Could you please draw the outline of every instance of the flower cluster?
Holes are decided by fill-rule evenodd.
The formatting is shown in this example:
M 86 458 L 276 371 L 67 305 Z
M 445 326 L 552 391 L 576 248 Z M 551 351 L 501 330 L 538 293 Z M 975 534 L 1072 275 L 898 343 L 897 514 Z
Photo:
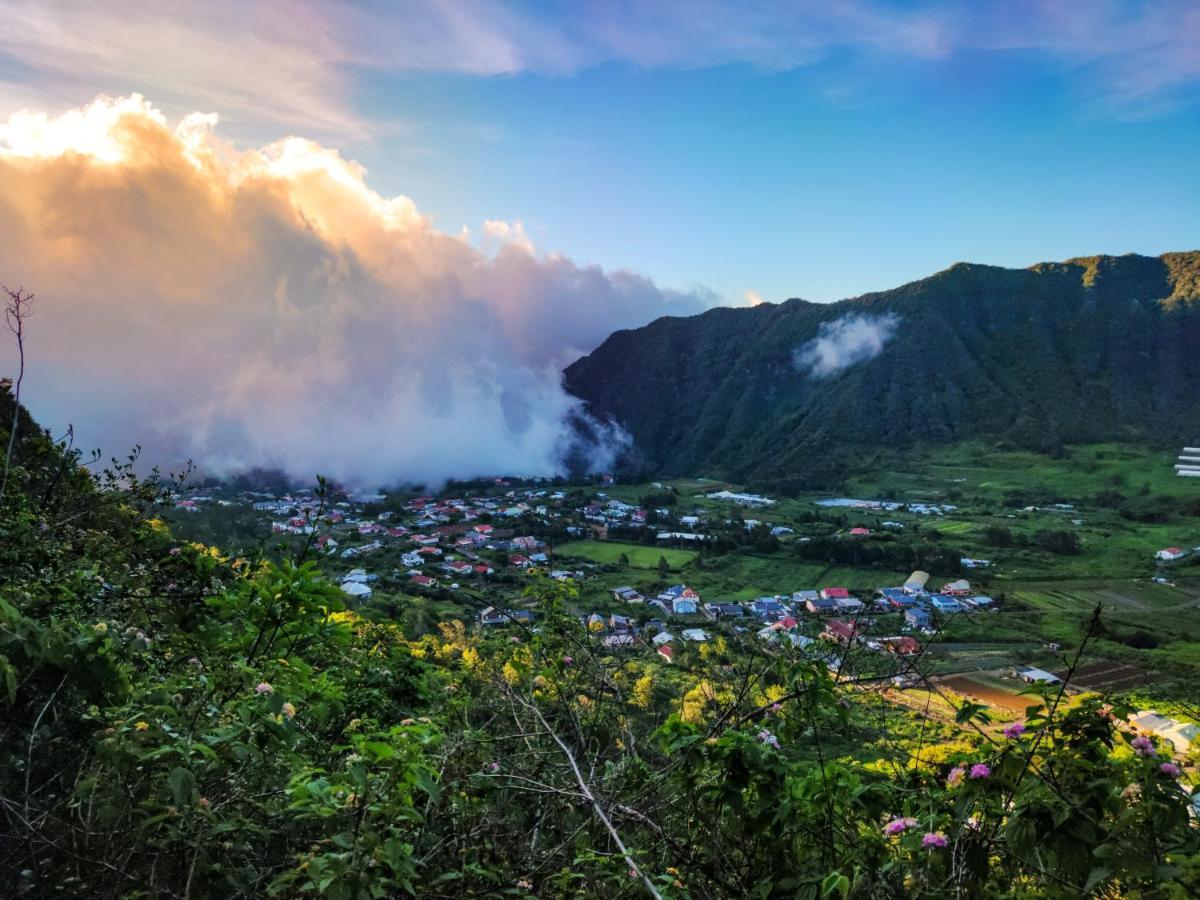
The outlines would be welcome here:
M 1015 722 L 1005 728 L 1003 731 L 1004 736 L 1010 740 L 1019 738 L 1027 728 L 1023 723 Z
M 1138 755 L 1143 756 L 1151 756 L 1155 754 L 1155 749 L 1152 741 L 1148 738 L 1144 736 L 1140 736 L 1131 741 L 1131 746 Z
M 900 834 L 910 828 L 917 827 L 918 821 L 914 818 L 910 817 L 894 818 L 884 826 L 883 831 L 885 835 L 892 836 Z
M 764 730 L 759 732 L 756 739 L 761 743 L 768 745 L 776 749 L 780 749 L 780 743 L 777 737 L 768 731 Z

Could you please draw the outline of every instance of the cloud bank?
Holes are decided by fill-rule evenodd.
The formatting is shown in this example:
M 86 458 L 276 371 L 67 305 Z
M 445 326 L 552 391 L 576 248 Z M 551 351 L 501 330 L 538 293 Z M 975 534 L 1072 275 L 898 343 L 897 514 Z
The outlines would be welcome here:
M 363 169 L 333 150 L 294 136 L 260 148 L 239 151 L 218 136 L 216 115 L 191 114 L 173 127 L 150 103 L 135 95 L 98 101 L 59 118 L 23 113 L 0 125 L 0 280 L 36 291 L 37 315 L 30 323 L 26 396 L 39 419 L 58 428 L 73 421 L 83 443 L 115 454 L 140 441 L 149 459 L 170 464 L 189 456 L 217 470 L 274 464 L 303 479 L 319 472 L 350 482 L 430 481 L 488 473 L 543 474 L 557 471 L 580 405 L 561 388 L 560 367 L 617 328 L 633 327 L 664 314 L 691 314 L 715 302 L 708 294 L 665 291 L 638 274 L 580 265 L 562 256 L 537 254 L 519 223 L 488 222 L 483 250 L 460 235 L 438 232 L 408 197 L 383 197 L 368 187 Z M 2 346 L 0 366 L 11 369 L 13 349 Z
M 822 323 L 817 336 L 794 352 L 794 365 L 815 378 L 830 377 L 854 365 L 875 358 L 893 334 L 900 320 L 893 314 L 876 315 L 849 314 L 833 321 Z

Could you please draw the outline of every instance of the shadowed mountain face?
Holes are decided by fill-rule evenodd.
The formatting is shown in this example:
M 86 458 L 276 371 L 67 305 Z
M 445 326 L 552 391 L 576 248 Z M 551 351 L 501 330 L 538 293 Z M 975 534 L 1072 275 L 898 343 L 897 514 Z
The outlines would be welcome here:
M 977 437 L 1046 450 L 1064 443 L 1115 439 L 1168 443 L 1200 439 L 1200 251 L 1151 258 L 1138 256 L 1084 258 L 1019 270 L 964 264 L 896 289 L 826 305 L 797 300 L 745 309 L 718 308 L 691 318 L 662 318 L 642 328 L 614 333 L 596 350 L 566 369 L 566 386 L 597 415 L 618 421 L 633 436 L 635 461 L 660 474 L 710 473 L 743 480 L 785 480 L 822 467 L 831 455 Z

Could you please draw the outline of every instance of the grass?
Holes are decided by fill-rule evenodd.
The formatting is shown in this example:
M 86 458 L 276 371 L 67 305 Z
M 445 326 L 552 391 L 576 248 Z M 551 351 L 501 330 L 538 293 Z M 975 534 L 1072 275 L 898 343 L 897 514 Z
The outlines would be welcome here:
M 630 567 L 637 569 L 657 569 L 659 558 L 665 558 L 671 569 L 678 571 L 691 562 L 696 556 L 696 552 L 617 542 L 581 540 L 561 545 L 556 548 L 556 555 L 566 557 L 575 557 L 602 564 L 617 564 L 622 555 L 626 556 Z

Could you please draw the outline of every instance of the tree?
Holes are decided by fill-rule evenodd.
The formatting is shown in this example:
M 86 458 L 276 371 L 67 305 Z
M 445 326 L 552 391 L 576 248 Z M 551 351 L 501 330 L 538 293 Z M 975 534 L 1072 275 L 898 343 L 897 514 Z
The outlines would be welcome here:
M 16 339 L 18 355 L 18 370 L 13 389 L 14 407 L 2 478 L 0 478 L 0 498 L 4 495 L 7 485 L 13 457 L 16 447 L 20 409 L 20 395 L 25 369 L 24 332 L 24 323 L 32 314 L 33 295 L 19 287 L 15 290 L 3 285 L 2 289 L 7 296 L 5 311 L 5 323 Z
M 664 580 L 668 577 L 670 570 L 670 566 L 664 555 L 660 556 L 657 567 L 659 578 Z

